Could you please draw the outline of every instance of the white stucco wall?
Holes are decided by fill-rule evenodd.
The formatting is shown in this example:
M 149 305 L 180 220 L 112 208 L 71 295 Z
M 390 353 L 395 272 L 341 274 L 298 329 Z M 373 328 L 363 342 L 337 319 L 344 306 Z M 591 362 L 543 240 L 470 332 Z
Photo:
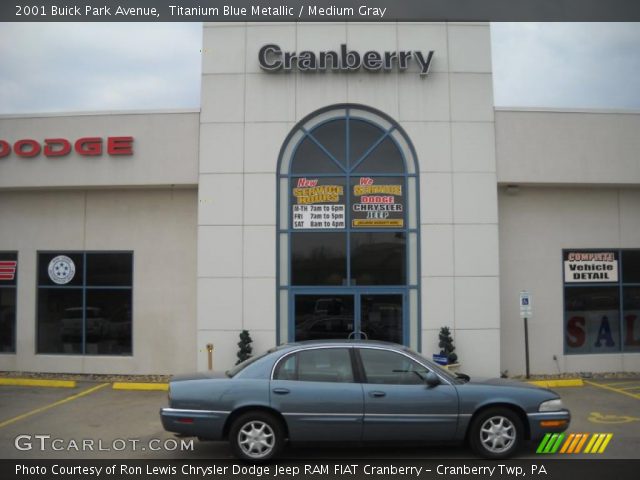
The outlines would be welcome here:
M 524 373 L 525 368 L 523 320 L 519 316 L 518 298 L 520 290 L 529 290 L 533 296 L 534 316 L 529 323 L 530 353 L 531 373 L 586 372 L 640 371 L 640 353 L 615 354 L 563 355 L 563 295 L 562 248 L 640 248 L 640 190 L 637 186 L 628 188 L 564 187 L 522 187 L 508 194 L 504 186 L 499 193 L 500 227 L 500 239 L 502 335 L 500 345 L 502 353 L 501 368 L 511 375 Z
M 640 116 L 639 112 L 526 110 L 497 110 L 496 115 L 496 131 L 498 151 L 498 180 L 502 183 L 514 183 L 588 185 L 634 185 L 640 183 L 640 163 L 637 158 L 640 147 Z
M 84 137 L 101 137 L 105 143 L 103 154 L 95 157 L 79 156 L 72 147 L 71 153 L 65 156 L 48 158 L 41 153 L 34 158 L 21 158 L 13 152 L 7 156 L 0 158 L 0 189 L 5 188 L 120 186 L 196 185 L 198 178 L 198 134 L 199 116 L 197 112 L 164 112 L 114 113 L 0 116 L 0 139 L 13 145 L 19 139 L 33 139 L 42 144 L 45 138 L 65 138 L 73 144 L 77 139 Z M 106 139 L 110 136 L 133 136 L 133 156 L 109 156 L 106 152 Z
M 196 193 L 194 189 L 95 190 L 46 190 L 0 191 L 0 250 L 18 251 L 17 324 L 16 354 L 0 354 L 0 370 L 89 373 L 156 374 L 192 372 L 195 363 L 196 219 Z M 41 250 L 122 250 L 133 251 L 133 356 L 59 355 L 36 355 L 37 252 Z
M 213 342 L 216 367 L 225 368 L 234 363 L 239 330 L 250 329 L 256 352 L 274 345 L 276 337 L 275 172 L 279 149 L 295 122 L 318 108 L 337 103 L 358 103 L 374 107 L 393 117 L 405 128 L 414 143 L 420 163 L 422 253 L 422 349 L 429 355 L 437 350 L 437 331 L 444 325 L 452 326 L 463 368 L 473 374 L 496 375 L 499 369 L 500 324 L 498 240 L 495 147 L 489 25 L 485 24 L 204 24 L 198 227 L 198 349 Z M 415 65 L 403 73 L 265 73 L 259 69 L 257 52 L 265 43 L 275 43 L 289 51 L 338 49 L 342 42 L 357 51 L 436 50 L 428 79 L 418 76 Z M 206 354 L 198 355 L 198 368 L 206 369 Z

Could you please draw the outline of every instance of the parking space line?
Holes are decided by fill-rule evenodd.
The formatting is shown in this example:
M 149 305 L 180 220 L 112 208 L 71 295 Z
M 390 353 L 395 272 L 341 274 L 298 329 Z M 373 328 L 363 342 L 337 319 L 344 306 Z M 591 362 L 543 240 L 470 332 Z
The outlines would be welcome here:
M 86 389 L 79 393 L 38 408 L 17 416 L 0 423 L 0 429 L 11 424 L 34 415 L 79 398 L 90 394 L 111 384 L 109 383 L 105 383 Z
M 585 380 L 585 383 L 596 387 L 608 390 L 634 398 L 640 400 L 640 393 L 636 394 L 623 390 L 625 389 L 611 387 L 609 384 L 601 384 Z
M 616 382 L 606 383 L 606 385 L 611 386 L 619 386 L 623 385 L 630 384 L 638 383 L 638 380 L 634 380 L 630 381 Z

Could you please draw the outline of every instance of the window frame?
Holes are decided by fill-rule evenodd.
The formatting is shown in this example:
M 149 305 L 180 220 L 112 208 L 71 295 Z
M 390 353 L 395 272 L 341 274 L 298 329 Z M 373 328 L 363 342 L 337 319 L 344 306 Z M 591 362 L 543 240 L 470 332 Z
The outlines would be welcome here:
M 272 381 L 283 381 L 323 383 L 348 383 L 353 384 L 362 383 L 362 374 L 356 359 L 356 355 L 352 346 L 346 345 L 342 346 L 338 345 L 327 345 L 314 347 L 302 348 L 286 353 L 277 360 L 272 368 L 270 379 Z M 299 380 L 299 354 L 316 350 L 345 350 L 349 356 L 352 375 L 353 380 L 349 382 L 328 382 L 309 380 Z M 281 379 L 277 377 L 283 365 L 292 357 L 295 359 L 295 378 L 289 379 Z
M 359 347 L 357 353 L 362 371 L 363 383 L 371 385 L 391 385 L 414 386 L 416 385 L 425 386 L 425 380 L 423 377 L 422 381 L 413 383 L 379 383 L 370 381 L 367 372 L 363 355 L 363 351 L 382 352 L 385 354 L 395 355 L 399 358 L 403 358 L 412 363 L 420 366 L 427 372 L 432 372 L 432 369 L 429 368 L 410 356 L 404 355 L 397 351 L 379 348 L 375 348 Z
M 134 331 L 133 327 L 134 315 L 135 256 L 134 250 L 37 250 L 36 255 L 36 273 L 35 277 L 36 299 L 35 332 L 35 341 L 34 350 L 36 355 L 43 355 L 95 357 L 102 356 L 116 358 L 134 357 Z M 87 335 L 86 329 L 87 319 L 87 292 L 99 290 L 116 290 L 129 291 L 131 296 L 131 344 L 130 353 L 111 354 L 107 353 L 86 353 Z M 81 352 L 68 353 L 60 352 L 39 352 L 39 343 L 40 297 L 40 290 L 80 290 L 82 299 L 82 325 Z M 87 256 L 93 254 L 129 254 L 131 258 L 131 286 L 118 285 L 114 286 L 104 285 L 87 285 Z M 41 255 L 81 255 L 83 260 L 82 271 L 82 285 L 41 285 L 39 277 Z
M 0 255 L 14 256 L 16 260 L 0 260 L 1 261 L 16 261 L 16 270 L 14 276 L 13 284 L 0 284 L 0 289 L 13 290 L 14 302 L 14 313 L 12 334 L 11 343 L 11 349 L 6 351 L 0 350 L 0 355 L 15 355 L 17 352 L 17 333 L 18 311 L 18 291 L 19 269 L 20 264 L 19 259 L 19 252 L 15 250 L 0 250 Z
M 562 248 L 561 255 L 562 303 L 563 307 L 562 326 L 563 354 L 568 356 L 581 355 L 621 355 L 636 354 L 640 353 L 639 351 L 631 351 L 625 350 L 624 336 L 625 334 L 625 322 L 624 291 L 625 287 L 635 287 L 640 288 L 640 282 L 624 282 L 624 268 L 623 253 L 629 251 L 640 252 L 639 248 L 608 248 Z M 618 318 L 617 324 L 619 335 L 617 339 L 618 350 L 612 351 L 581 352 L 571 351 L 567 343 L 566 317 L 568 312 L 567 307 L 567 299 L 566 288 L 610 288 L 617 289 L 618 297 Z M 591 253 L 612 252 L 617 254 L 618 262 L 618 278 L 617 282 L 566 282 L 564 270 L 565 254 L 570 252 L 585 253 Z
M 293 127 L 284 141 L 279 154 L 276 178 L 276 343 L 291 341 L 296 333 L 292 329 L 292 322 L 295 294 L 316 292 L 325 289 L 345 289 L 345 293 L 352 293 L 346 289 L 354 289 L 359 292 L 376 293 L 401 289 L 405 300 L 404 313 L 405 343 L 418 351 L 421 347 L 422 322 L 421 317 L 420 186 L 417 155 L 408 135 L 398 122 L 382 112 L 367 106 L 356 104 L 337 104 L 322 108 L 306 116 Z M 347 157 L 345 166 L 325 151 L 327 160 L 340 168 L 339 173 L 291 173 L 298 146 L 313 134 L 314 130 L 329 122 L 336 120 L 346 120 L 346 151 L 348 157 L 350 150 L 349 123 L 351 119 L 370 123 L 381 131 L 381 135 L 352 165 Z M 340 285 L 292 285 L 292 238 L 295 233 L 314 233 L 331 232 L 344 234 L 346 253 L 345 268 L 347 281 Z M 351 235 L 357 233 L 385 233 L 404 233 L 404 259 L 403 263 L 404 283 L 392 285 L 356 285 L 351 274 Z M 344 179 L 345 228 L 332 229 L 294 229 L 292 223 L 292 203 L 291 195 L 294 179 L 303 177 L 310 178 L 340 177 Z M 352 227 L 352 179 L 361 177 L 399 179 L 402 185 L 403 217 L 403 227 Z M 404 165 L 404 172 L 400 173 L 358 171 L 366 162 L 366 157 L 387 139 L 391 139 Z

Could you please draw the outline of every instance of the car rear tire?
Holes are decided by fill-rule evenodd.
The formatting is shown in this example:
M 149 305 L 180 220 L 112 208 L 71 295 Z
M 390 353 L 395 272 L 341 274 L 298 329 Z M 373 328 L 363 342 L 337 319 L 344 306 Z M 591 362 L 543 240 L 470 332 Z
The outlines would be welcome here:
M 481 413 L 473 419 L 469 433 L 469 440 L 471 448 L 479 455 L 485 458 L 500 459 L 509 457 L 516 453 L 522 444 L 524 428 L 520 417 L 514 412 L 506 408 L 491 408 Z
M 280 420 L 273 415 L 265 412 L 249 412 L 242 415 L 235 420 L 231 426 L 229 433 L 229 441 L 233 454 L 238 458 L 256 462 L 265 461 L 274 457 L 278 454 L 282 447 L 284 440 L 284 431 Z

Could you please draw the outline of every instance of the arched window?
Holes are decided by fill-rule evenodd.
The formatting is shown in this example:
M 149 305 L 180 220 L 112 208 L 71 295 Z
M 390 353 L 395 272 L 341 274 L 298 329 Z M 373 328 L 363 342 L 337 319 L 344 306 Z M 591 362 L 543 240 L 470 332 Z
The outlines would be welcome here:
M 287 137 L 281 149 L 278 170 L 277 295 L 278 343 L 314 339 L 364 338 L 391 341 L 420 348 L 419 249 L 419 202 L 417 160 L 409 138 L 399 125 L 385 114 L 360 105 L 335 105 L 313 113 L 299 122 Z

